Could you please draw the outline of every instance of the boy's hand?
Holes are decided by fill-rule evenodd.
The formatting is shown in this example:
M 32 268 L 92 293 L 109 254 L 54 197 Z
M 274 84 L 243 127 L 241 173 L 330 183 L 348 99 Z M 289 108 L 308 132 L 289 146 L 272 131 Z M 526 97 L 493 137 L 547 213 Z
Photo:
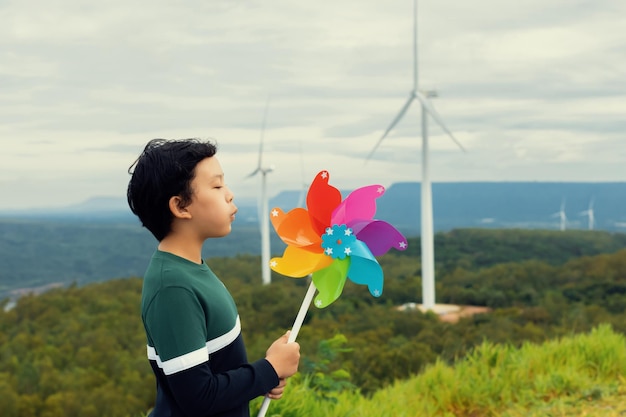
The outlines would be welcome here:
M 287 380 L 285 379 L 280 379 L 279 381 L 279 385 L 272 389 L 267 395 L 270 399 L 275 400 L 277 400 L 281 398 L 285 389 L 286 383 L 287 385 Z
M 274 368 L 280 380 L 289 377 L 296 373 L 298 368 L 300 356 L 300 345 L 296 342 L 287 343 L 289 334 L 288 332 L 272 343 L 266 353 L 266 358 Z

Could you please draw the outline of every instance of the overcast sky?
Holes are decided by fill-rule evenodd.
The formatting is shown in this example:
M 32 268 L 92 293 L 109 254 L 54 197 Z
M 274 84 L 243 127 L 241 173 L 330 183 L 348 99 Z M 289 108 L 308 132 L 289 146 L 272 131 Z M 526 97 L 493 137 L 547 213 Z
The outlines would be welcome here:
M 254 197 L 260 180 L 243 178 L 256 167 L 264 108 L 269 97 L 263 164 L 276 166 L 268 178 L 271 195 L 309 183 L 319 170 L 329 169 L 333 185 L 343 188 L 421 180 L 420 110 L 416 102 L 366 165 L 364 160 L 409 96 L 413 83 L 413 0 L 320 0 L 314 1 L 262 0 L 109 0 L 95 3 L 79 0 L 0 0 L 0 209 L 70 205 L 94 196 L 124 196 L 128 178 L 127 170 L 150 138 L 212 137 L 220 147 L 218 155 L 237 198 Z M 418 67 L 420 89 L 438 91 L 433 104 L 467 152 L 463 151 L 430 119 L 432 181 L 626 181 L 626 2 L 619 0 L 473 0 L 421 0 L 418 6 Z

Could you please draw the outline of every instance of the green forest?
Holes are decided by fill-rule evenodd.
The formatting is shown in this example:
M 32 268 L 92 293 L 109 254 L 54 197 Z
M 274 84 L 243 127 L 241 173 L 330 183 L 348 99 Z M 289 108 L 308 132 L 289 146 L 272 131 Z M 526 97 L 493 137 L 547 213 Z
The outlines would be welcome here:
M 347 283 L 342 297 L 326 309 L 311 308 L 298 338 L 303 350 L 300 371 L 289 390 L 304 386 L 319 404 L 335 404 L 357 394 L 360 398 L 373 398 L 437 366 L 452 366 L 471 359 L 484 345 L 517 348 L 590 332 L 602 324 L 618 335 L 626 334 L 626 235 L 603 232 L 465 229 L 436 234 L 436 291 L 438 303 L 491 307 L 491 312 L 461 319 L 455 324 L 443 322 L 435 314 L 397 310 L 404 303 L 421 301 L 419 239 L 410 239 L 407 252 L 391 252 L 379 259 L 385 274 L 384 294 L 373 299 L 365 287 Z M 154 402 L 154 379 L 145 356 L 145 341 L 139 313 L 141 277 L 116 278 L 106 281 L 55 289 L 37 296 L 30 294 L 19 299 L 15 307 L 0 312 L 0 409 L 4 417 L 110 416 L 136 417 L 145 415 Z M 248 255 L 207 258 L 207 263 L 224 282 L 237 301 L 250 360 L 262 357 L 269 344 L 292 325 L 308 284 L 305 280 L 273 275 L 273 283 L 264 287 L 258 282 L 259 257 Z M 408 409 L 406 416 L 418 415 L 416 410 Z M 460 412 L 446 415 L 480 415 Z

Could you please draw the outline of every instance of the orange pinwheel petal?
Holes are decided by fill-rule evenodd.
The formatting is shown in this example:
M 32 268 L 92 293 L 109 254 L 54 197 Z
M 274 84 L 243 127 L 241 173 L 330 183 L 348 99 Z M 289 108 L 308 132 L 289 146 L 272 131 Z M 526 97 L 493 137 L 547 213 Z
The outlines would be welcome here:
M 299 247 L 305 247 L 317 245 L 307 249 L 313 252 L 321 253 L 323 250 L 320 245 L 322 237 L 313 230 L 308 212 L 303 208 L 296 208 L 286 213 L 279 208 L 275 208 L 270 212 L 270 217 L 273 227 L 280 238 L 288 245 Z

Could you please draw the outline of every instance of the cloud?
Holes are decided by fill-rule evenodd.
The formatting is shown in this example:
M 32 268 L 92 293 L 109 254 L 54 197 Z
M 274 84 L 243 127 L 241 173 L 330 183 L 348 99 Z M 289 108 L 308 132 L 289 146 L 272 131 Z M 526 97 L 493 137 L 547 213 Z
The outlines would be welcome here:
M 1 205 L 41 203 L 43 194 L 46 202 L 73 202 L 95 195 L 123 193 L 128 179 L 126 170 L 150 138 L 212 137 L 220 146 L 219 155 L 234 189 L 241 195 L 255 195 L 258 183 L 242 178 L 256 166 L 263 111 L 269 96 L 264 159 L 276 167 L 269 180 L 273 191 L 295 187 L 321 169 L 330 169 L 337 183 L 348 188 L 371 182 L 419 181 L 421 176 L 421 123 L 416 102 L 365 166 L 364 160 L 406 100 L 413 84 L 412 3 L 407 0 L 386 2 L 347 0 L 339 3 L 326 0 L 310 3 L 287 1 L 120 1 L 86 3 L 78 0 L 10 1 L 0 4 L 0 136 L 4 145 L 0 158 L 0 188 L 21 197 Z M 517 3 L 484 0 L 462 3 L 446 0 L 418 3 L 419 85 L 439 92 L 433 104 L 468 152 L 464 153 L 429 119 L 432 179 L 436 181 L 501 180 L 625 181 L 623 134 L 626 129 L 625 47 L 626 3 L 604 0 L 591 3 L 531 0 Z

